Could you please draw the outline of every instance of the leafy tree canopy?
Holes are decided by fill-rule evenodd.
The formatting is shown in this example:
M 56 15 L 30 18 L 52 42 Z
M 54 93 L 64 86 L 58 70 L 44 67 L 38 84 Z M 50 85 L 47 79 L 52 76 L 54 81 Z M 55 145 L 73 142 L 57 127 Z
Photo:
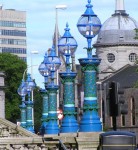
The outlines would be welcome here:
M 21 103 L 21 98 L 19 94 L 18 96 L 17 90 L 21 83 L 22 77 L 23 79 L 23 74 L 26 68 L 27 68 L 27 64 L 17 56 L 9 53 L 0 53 L 0 71 L 4 72 L 5 74 L 5 95 L 6 119 L 10 120 L 12 122 L 16 123 L 17 120 L 20 119 L 20 111 L 19 106 Z M 42 110 L 42 97 L 39 91 L 39 87 L 36 87 L 34 90 L 34 123 L 35 131 L 38 132 L 40 128 L 41 124 Z M 27 97 L 26 95 L 26 99 L 27 101 Z
M 21 103 L 21 97 L 18 95 L 17 90 L 21 82 L 23 75 L 23 73 L 27 66 L 27 64 L 17 56 L 9 53 L 0 53 L 0 71 L 3 71 L 5 74 L 5 96 L 6 114 L 6 119 L 11 120 L 9 121 L 16 122 L 20 117 L 20 111 L 19 106 Z

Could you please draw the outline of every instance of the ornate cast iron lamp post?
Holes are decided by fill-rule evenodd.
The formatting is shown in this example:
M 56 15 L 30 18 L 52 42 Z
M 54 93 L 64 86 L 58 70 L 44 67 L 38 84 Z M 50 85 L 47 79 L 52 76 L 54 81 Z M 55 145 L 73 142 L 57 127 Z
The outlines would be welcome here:
M 21 126 L 24 128 L 26 128 L 26 108 L 25 101 L 25 97 L 27 93 L 26 84 L 23 79 L 22 82 L 17 91 L 18 93 L 22 98 L 22 104 L 19 106 L 21 111 Z
M 50 51 L 50 53 L 48 57 L 48 61 L 45 63 L 51 73 L 51 81 L 46 87 L 47 91 L 48 89 L 49 96 L 48 113 L 48 119 L 49 119 L 46 129 L 46 133 L 49 134 L 58 134 L 59 132 L 59 127 L 57 121 L 58 117 L 57 119 L 57 91 L 59 87 L 59 86 L 54 83 L 55 75 L 55 73 L 59 68 L 61 64 L 60 60 L 56 55 L 56 53 L 54 47 L 52 47 Z
M 88 0 L 88 4 L 86 5 L 87 9 L 78 21 L 77 26 L 80 33 L 81 34 L 86 38 L 88 43 L 87 52 L 87 58 L 83 58 L 79 59 L 80 64 L 84 73 L 84 103 L 83 108 L 84 112 L 80 123 L 80 132 L 87 132 L 100 131 L 102 130 L 102 126 L 100 121 L 100 117 L 98 115 L 97 94 L 96 96 L 97 91 L 96 84 L 96 74 L 97 68 L 100 63 L 101 60 L 96 56 L 93 56 L 92 53 L 92 38 L 94 38 L 98 33 L 101 27 L 101 23 L 99 19 L 96 14 L 95 15 L 92 9 L 91 0 Z
M 38 69 L 41 75 L 44 76 L 44 81 L 45 89 L 41 89 L 40 92 L 43 98 L 43 108 L 42 117 L 41 121 L 42 119 L 42 124 L 40 130 L 40 134 L 46 134 L 46 128 L 48 121 L 48 90 L 47 92 L 46 87 L 48 83 L 48 81 L 49 71 L 46 65 L 45 65 L 47 61 L 48 57 L 47 58 L 47 54 L 45 54 L 43 62 L 41 63 Z
M 59 73 L 62 80 L 62 82 L 64 86 L 64 117 L 62 121 L 61 128 L 61 133 L 66 133 L 77 132 L 78 130 L 78 124 L 75 115 L 76 114 L 75 109 L 75 105 L 74 98 L 75 100 L 74 91 L 74 80 L 76 76 L 77 73 L 71 71 L 70 62 L 70 56 L 72 56 L 76 50 L 77 46 L 77 43 L 75 39 L 71 35 L 69 31 L 68 24 L 66 24 L 65 32 L 64 35 L 60 38 L 58 46 L 59 48 L 60 53 L 62 53 L 66 58 L 66 72 Z
M 27 87 L 28 97 L 28 101 L 26 102 L 27 110 L 27 115 L 26 128 L 27 130 L 34 133 L 33 117 L 32 115 L 33 101 L 31 99 L 31 93 L 32 91 L 35 87 L 36 86 L 32 79 L 30 74 L 27 74 L 27 80 L 26 81 L 27 85 L 26 89 Z

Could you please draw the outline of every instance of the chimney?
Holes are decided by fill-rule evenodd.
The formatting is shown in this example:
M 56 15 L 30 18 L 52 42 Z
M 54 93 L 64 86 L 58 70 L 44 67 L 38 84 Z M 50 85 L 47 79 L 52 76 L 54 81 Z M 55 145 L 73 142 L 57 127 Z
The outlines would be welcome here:
M 125 13 L 125 11 L 124 0 L 116 0 L 116 4 L 115 13 Z

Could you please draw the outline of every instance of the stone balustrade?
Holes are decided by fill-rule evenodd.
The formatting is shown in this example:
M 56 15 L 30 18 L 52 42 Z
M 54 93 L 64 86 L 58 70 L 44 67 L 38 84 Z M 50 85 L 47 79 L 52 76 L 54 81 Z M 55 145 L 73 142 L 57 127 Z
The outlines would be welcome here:
M 62 150 L 61 146 L 61 142 L 67 149 L 68 150 L 97 150 L 97 148 L 99 144 L 99 132 L 88 132 L 68 133 L 62 133 L 58 135 L 45 134 L 44 136 L 40 136 L 32 133 L 23 128 L 4 119 L 0 118 L 0 150 Z

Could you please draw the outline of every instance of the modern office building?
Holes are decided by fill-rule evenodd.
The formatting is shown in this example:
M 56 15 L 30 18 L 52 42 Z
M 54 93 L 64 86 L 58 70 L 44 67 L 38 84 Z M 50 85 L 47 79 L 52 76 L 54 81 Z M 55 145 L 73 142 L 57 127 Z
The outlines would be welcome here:
M 1 5 L 0 10 L 0 52 L 3 53 L 11 53 L 16 55 L 23 60 L 26 61 L 27 53 L 26 35 L 26 12 L 22 11 L 18 11 L 13 9 L 3 9 Z

